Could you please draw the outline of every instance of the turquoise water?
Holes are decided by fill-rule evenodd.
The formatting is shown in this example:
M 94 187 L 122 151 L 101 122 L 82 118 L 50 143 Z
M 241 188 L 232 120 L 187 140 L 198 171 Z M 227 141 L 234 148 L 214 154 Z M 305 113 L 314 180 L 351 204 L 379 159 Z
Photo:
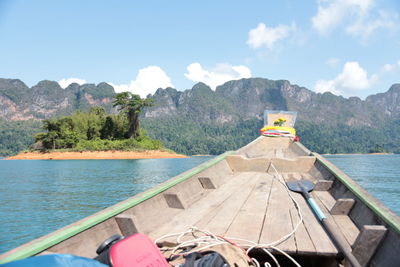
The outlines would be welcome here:
M 355 181 L 363 187 L 370 193 L 397 214 L 400 215 L 400 154 L 392 155 L 349 155 L 325 155 L 326 158 L 346 173 Z
M 0 159 L 0 255 L 8 250 L 83 218 L 132 196 L 198 165 L 213 157 L 192 157 L 181 159 L 153 159 L 131 160 L 16 160 L 9 161 Z
M 0 254 L 8 250 L 83 218 L 109 206 L 115 204 L 200 164 L 213 157 L 192 157 L 184 159 L 154 159 L 132 160 L 42 160 L 36 161 L 30 160 L 0 161 Z M 400 213 L 400 155 L 328 155 L 327 158 L 399 215 Z

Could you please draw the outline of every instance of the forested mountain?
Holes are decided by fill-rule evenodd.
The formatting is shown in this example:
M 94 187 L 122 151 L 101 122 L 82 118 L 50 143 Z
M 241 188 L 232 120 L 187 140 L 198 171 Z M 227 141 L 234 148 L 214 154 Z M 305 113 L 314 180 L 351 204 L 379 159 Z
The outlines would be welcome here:
M 214 91 L 202 83 L 198 83 L 191 89 L 180 91 L 172 88 L 160 89 L 151 97 L 155 102 L 155 106 L 145 109 L 141 123 L 151 137 L 164 141 L 166 147 L 181 153 L 194 154 L 217 154 L 240 147 L 258 136 L 258 130 L 263 126 L 262 115 L 265 109 L 290 110 L 299 112 L 296 125 L 301 141 L 312 150 L 323 153 L 380 152 L 378 151 L 400 152 L 400 84 L 393 85 L 387 92 L 369 96 L 365 101 L 356 97 L 346 98 L 329 93 L 319 94 L 284 80 L 275 81 L 261 78 L 251 78 L 231 81 L 220 86 Z M 92 106 L 100 105 L 110 112 L 116 112 L 112 109 L 111 100 L 115 93 L 112 87 L 105 83 L 80 85 L 72 84 L 64 90 L 55 82 L 43 81 L 29 89 L 21 80 L 0 79 L 0 119 L 0 153 L 15 153 L 17 149 L 13 150 L 5 139 L 3 133 L 11 134 L 7 129 L 10 124 L 18 128 L 13 131 L 24 140 L 23 144 L 29 145 L 27 138 L 22 134 L 23 130 L 18 134 L 18 129 L 26 128 L 28 132 L 36 132 L 33 121 L 63 115 L 68 115 L 77 110 L 87 110 Z M 23 122 L 29 120 L 30 125 Z
M 147 109 L 145 116 L 145 125 L 153 137 L 158 134 L 157 138 L 165 142 L 166 146 L 176 151 L 184 153 L 221 153 L 228 149 L 235 149 L 247 143 L 256 137 L 263 123 L 263 113 L 264 109 L 277 110 L 289 110 L 298 112 L 296 127 L 302 142 L 312 150 L 322 153 L 349 153 L 358 152 L 362 153 L 387 151 L 392 152 L 400 152 L 400 84 L 395 84 L 385 93 L 370 96 L 364 101 L 356 97 L 346 98 L 328 93 L 318 94 L 303 87 L 292 85 L 287 81 L 283 80 L 275 81 L 259 78 L 251 78 L 239 80 L 230 81 L 218 87 L 213 91 L 205 84 L 199 83 L 190 90 L 180 91 L 170 88 L 158 90 L 153 97 L 156 103 L 154 107 Z
M 69 115 L 76 110 L 87 110 L 93 106 L 103 106 L 108 112 L 112 110 L 112 100 L 115 93 L 114 88 L 106 83 L 101 83 L 97 85 L 91 84 L 85 84 L 81 86 L 75 83 L 72 84 L 63 90 L 58 83 L 54 81 L 41 81 L 36 85 L 30 88 L 26 86 L 23 82 L 17 79 L 0 79 L 0 117 L 11 121 L 34 120 L 46 119 L 56 116 L 65 115 Z

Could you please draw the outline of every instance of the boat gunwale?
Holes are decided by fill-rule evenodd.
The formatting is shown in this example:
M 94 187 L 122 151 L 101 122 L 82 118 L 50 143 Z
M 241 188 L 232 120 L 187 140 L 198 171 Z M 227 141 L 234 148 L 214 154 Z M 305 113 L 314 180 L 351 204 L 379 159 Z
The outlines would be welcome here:
M 215 165 L 224 160 L 228 156 L 236 152 L 237 151 L 228 151 L 220 155 L 174 177 L 156 186 L 112 206 L 80 220 L 55 231 L 24 244 L 0 255 L 0 264 L 22 259 L 35 255 L 59 243 L 113 217 L 159 194 L 190 178 L 199 173 Z M 32 244 L 24 248 L 20 247 L 30 243 Z M 5 255 L 13 250 L 17 250 L 16 251 L 6 256 Z
M 227 156 L 240 152 L 263 137 L 259 137 L 237 151 L 228 151 L 220 155 L 174 177 L 156 186 L 112 206 L 62 228 L 39 238 L 24 244 L 0 256 L 0 264 L 32 256 L 44 251 L 49 248 L 64 241 L 69 238 L 82 232 L 119 214 L 167 190 L 226 159 Z M 379 218 L 396 232 L 400 235 L 400 217 L 391 211 L 383 204 L 366 191 L 346 174 L 332 163 L 316 152 L 312 152 L 299 142 L 295 142 L 305 153 L 316 158 L 316 161 L 322 165 L 328 171 L 342 184 L 360 200 L 362 204 L 366 206 Z
M 317 161 L 320 163 L 329 171 L 350 191 L 365 205 L 372 210 L 372 212 L 376 215 L 391 227 L 400 235 L 400 217 L 395 214 L 391 211 L 382 203 L 366 191 L 346 174 L 332 163 L 316 152 L 312 152 L 311 155 L 316 157 Z

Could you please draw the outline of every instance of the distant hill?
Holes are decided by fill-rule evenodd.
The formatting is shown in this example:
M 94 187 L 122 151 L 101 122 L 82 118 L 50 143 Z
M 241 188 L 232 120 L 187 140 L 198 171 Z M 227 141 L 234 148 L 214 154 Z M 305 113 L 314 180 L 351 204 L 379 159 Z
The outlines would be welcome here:
M 91 84 L 85 84 L 81 86 L 75 83 L 72 84 L 63 90 L 58 83 L 54 81 L 41 81 L 36 85 L 30 88 L 26 86 L 23 82 L 17 79 L 0 79 L 0 116 L 8 121 L 37 120 L 45 119 L 62 115 L 68 115 L 77 110 L 87 110 L 92 106 L 98 105 L 103 107 L 108 111 L 112 111 L 112 100 L 115 93 L 114 88 L 106 83 L 101 83 L 97 85 Z
M 158 138 L 165 142 L 167 147 L 182 153 L 221 153 L 228 149 L 235 149 L 254 139 L 263 123 L 262 118 L 264 109 L 277 110 L 289 110 L 298 112 L 296 128 L 303 143 L 313 150 L 322 153 L 359 153 L 375 152 L 376 149 L 394 152 L 400 152 L 400 84 L 395 84 L 385 93 L 370 96 L 364 101 L 357 97 L 345 98 L 328 93 L 316 93 L 306 88 L 293 85 L 288 81 L 282 80 L 275 81 L 261 78 L 252 78 L 230 81 L 218 87 L 213 92 L 206 84 L 198 83 L 191 90 L 181 91 L 172 88 L 160 89 L 152 96 L 155 100 L 156 105 L 145 112 L 145 124 L 151 135 L 162 134 Z
M 242 146 L 256 137 L 262 124 L 262 114 L 265 109 L 294 110 L 298 112 L 298 120 L 296 127 L 303 143 L 311 149 L 321 153 L 373 152 L 377 149 L 392 152 L 400 152 L 400 84 L 394 84 L 387 92 L 369 96 L 364 101 L 356 97 L 346 98 L 328 93 L 320 94 L 283 80 L 276 81 L 260 78 L 251 78 L 226 82 L 214 91 L 201 82 L 186 91 L 179 91 L 173 88 L 159 89 L 152 97 L 155 101 L 155 106 L 146 109 L 143 114 L 143 125 L 150 136 L 162 140 L 166 146 L 180 153 L 195 154 L 216 154 Z M 25 135 L 23 145 L 18 138 L 23 133 L 24 124 L 31 133 L 35 131 L 34 121 L 61 115 L 68 115 L 77 110 L 86 110 L 95 105 L 103 106 L 108 112 L 115 112 L 111 102 L 115 93 L 113 87 L 105 83 L 80 85 L 72 84 L 63 90 L 55 81 L 41 81 L 30 89 L 22 81 L 14 79 L 0 79 L 0 155 L 5 148 L 2 136 L 7 135 L 7 154 L 11 151 L 9 138 L 15 138 L 19 143 L 18 149 L 29 144 Z M 13 133 L 7 132 L 6 126 L 15 129 Z M 25 120 L 31 123 L 25 125 Z
M 386 119 L 400 119 L 400 84 L 395 84 L 385 93 L 370 96 L 364 101 L 357 97 L 345 98 L 328 93 L 320 94 L 296 85 L 292 85 L 287 81 L 283 80 L 275 81 L 259 78 L 252 78 L 230 81 L 218 87 L 214 92 L 206 84 L 198 83 L 192 89 L 181 92 L 171 88 L 159 89 L 153 96 L 157 104 L 152 108 L 148 109 L 145 118 L 166 118 L 187 116 L 197 121 L 220 123 L 235 121 L 239 119 L 247 119 L 262 118 L 264 109 L 293 110 L 298 112 L 298 119 L 314 123 L 328 122 L 333 125 L 341 123 L 351 126 L 373 126 Z

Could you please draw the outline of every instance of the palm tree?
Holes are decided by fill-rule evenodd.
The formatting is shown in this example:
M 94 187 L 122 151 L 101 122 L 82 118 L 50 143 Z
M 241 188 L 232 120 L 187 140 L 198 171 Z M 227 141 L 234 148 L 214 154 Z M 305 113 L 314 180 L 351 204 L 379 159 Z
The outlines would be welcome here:
M 138 137 L 139 125 L 139 115 L 143 107 L 152 106 L 153 104 L 153 99 L 141 99 L 139 95 L 133 94 L 129 92 L 123 92 L 119 93 L 114 97 L 113 106 L 118 106 L 118 110 L 125 113 L 127 116 L 129 125 L 128 132 L 128 138 L 134 138 Z

